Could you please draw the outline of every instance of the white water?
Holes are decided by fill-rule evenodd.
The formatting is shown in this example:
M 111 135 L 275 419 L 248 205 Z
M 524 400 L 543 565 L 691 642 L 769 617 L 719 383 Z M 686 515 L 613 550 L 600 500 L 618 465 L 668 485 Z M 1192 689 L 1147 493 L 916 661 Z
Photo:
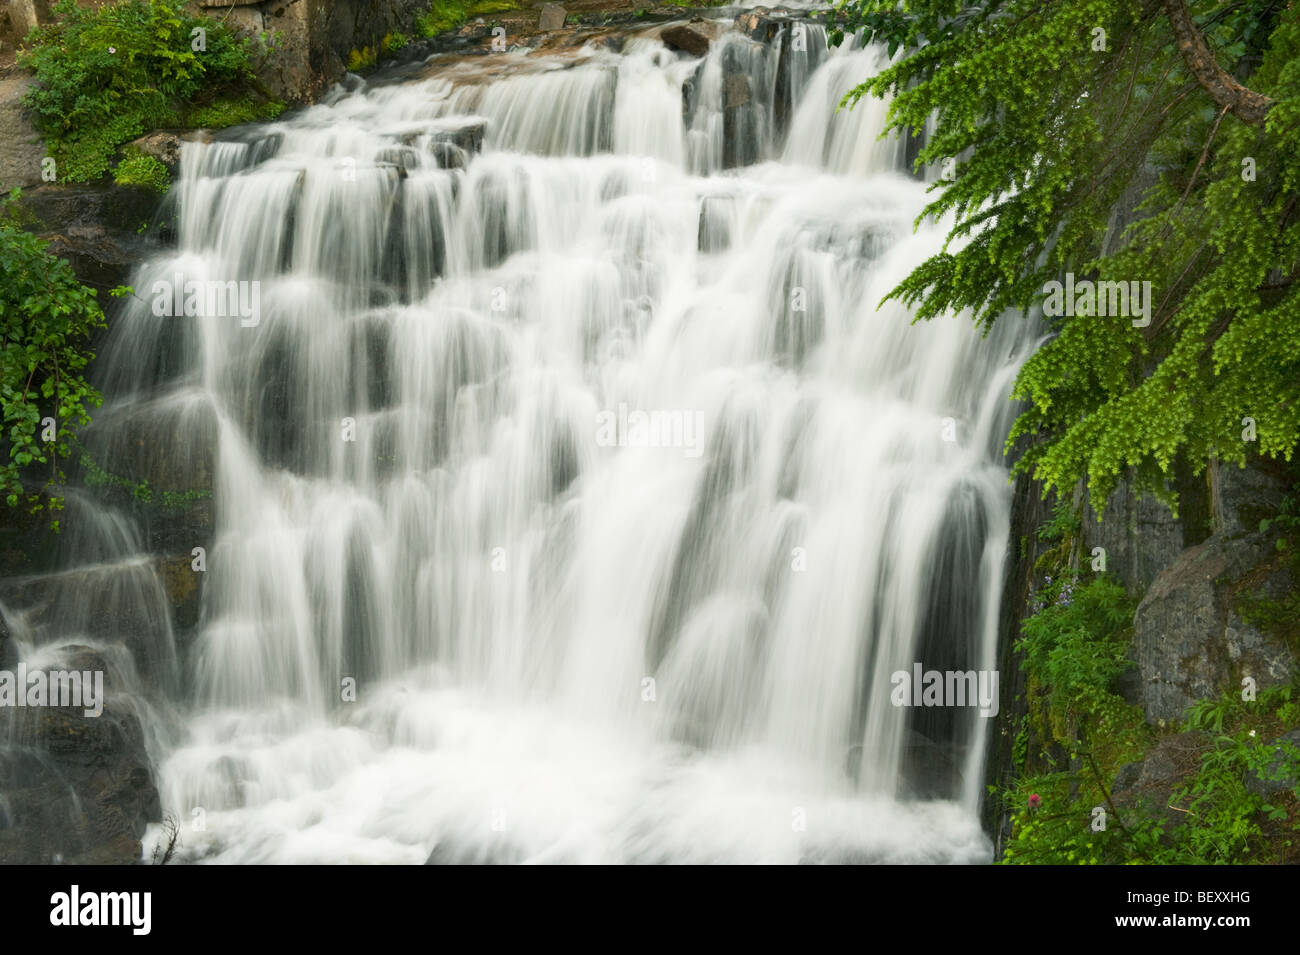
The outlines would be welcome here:
M 839 96 L 882 64 L 878 51 L 833 51 L 795 61 L 789 81 L 800 97 L 783 130 L 775 115 L 776 52 L 730 33 L 713 46 L 683 117 L 681 86 L 699 67 L 647 38 L 573 59 L 499 56 L 417 80 L 353 90 L 239 141 L 185 146 L 177 254 L 143 266 L 134 284 L 144 299 L 121 318 L 106 356 L 107 420 L 147 420 L 167 453 L 193 454 L 194 434 L 215 435 L 217 542 L 209 549 L 199 637 L 186 656 L 186 692 L 159 767 L 164 806 L 183 822 L 181 860 L 227 862 L 579 862 L 987 861 L 991 849 L 977 822 L 986 721 L 967 709 L 927 722 L 890 704 L 890 673 L 912 666 L 992 669 L 1010 498 L 999 450 L 1013 409 L 1004 396 L 1027 344 L 1021 322 L 1004 322 L 983 341 L 963 316 L 914 326 L 906 309 L 879 300 L 941 244 L 941 231 L 912 229 L 926 186 L 902 173 L 900 143 L 878 140 L 883 105 L 833 115 Z M 187 277 L 261 282 L 261 319 L 154 317 L 147 291 L 179 271 Z M 702 422 L 696 447 L 601 447 L 596 417 L 621 405 Z M 922 729 L 956 761 L 944 799 L 907 799 L 909 735 Z M 452 132 L 486 120 L 483 154 L 456 154 Z M 748 101 L 736 107 L 726 74 L 749 76 Z M 357 680 L 357 702 L 341 701 L 343 678 Z M 465 168 L 437 168 L 451 153 Z

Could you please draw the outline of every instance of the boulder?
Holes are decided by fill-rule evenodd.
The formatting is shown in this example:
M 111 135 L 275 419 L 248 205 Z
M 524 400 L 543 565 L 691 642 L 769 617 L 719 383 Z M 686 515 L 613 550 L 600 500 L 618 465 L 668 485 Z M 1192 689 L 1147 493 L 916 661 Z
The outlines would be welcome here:
M 135 864 L 142 860 L 142 838 L 149 823 L 161 819 L 160 802 L 135 701 L 126 694 L 118 672 L 96 651 L 76 646 L 64 648 L 65 657 L 47 668 L 104 672 L 105 706 L 99 717 L 87 717 L 81 707 L 27 707 L 0 709 L 0 779 L 0 864 Z
M 541 10 L 538 25 L 539 30 L 546 32 L 559 30 L 564 26 L 567 14 L 564 7 L 556 3 L 545 3 Z
M 1255 626 L 1242 617 L 1242 598 L 1256 594 L 1273 600 L 1284 596 L 1294 585 L 1287 563 L 1277 558 L 1271 538 L 1258 534 L 1239 538 L 1215 535 L 1196 547 L 1189 548 L 1156 577 L 1134 616 L 1134 648 L 1141 678 L 1140 703 L 1150 723 L 1180 722 L 1191 703 L 1240 688 L 1244 677 L 1252 677 L 1260 688 L 1290 681 L 1296 662 L 1284 639 Z
M 181 148 L 181 137 L 174 133 L 163 131 L 157 131 L 146 134 L 128 144 L 128 148 L 133 147 L 140 152 L 157 160 L 167 167 L 168 171 L 174 173 L 179 165 Z
M 710 38 L 696 28 L 683 24 L 677 24 L 664 29 L 660 36 L 664 44 L 670 49 L 678 50 L 693 56 L 705 56 L 710 48 Z
M 769 42 L 775 38 L 786 22 L 786 18 L 780 17 L 770 8 L 760 6 L 737 15 L 734 22 L 738 31 L 750 39 L 765 43 Z
M 42 182 L 42 161 L 46 154 L 41 138 L 32 125 L 22 100 L 32 81 L 23 74 L 0 78 L 0 194 L 7 194 L 12 188 L 25 188 Z

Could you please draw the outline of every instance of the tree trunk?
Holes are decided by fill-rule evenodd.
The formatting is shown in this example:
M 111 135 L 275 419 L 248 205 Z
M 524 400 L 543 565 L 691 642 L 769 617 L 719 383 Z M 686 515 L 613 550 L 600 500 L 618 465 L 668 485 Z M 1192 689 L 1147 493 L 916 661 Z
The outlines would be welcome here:
M 1257 126 L 1263 126 L 1268 111 L 1275 104 L 1273 99 L 1245 87 L 1219 66 L 1207 45 L 1204 37 L 1192 19 L 1185 0 L 1164 0 L 1164 7 L 1172 25 L 1177 45 L 1189 69 L 1197 81 L 1211 96 L 1220 107 L 1226 108 L 1244 122 Z

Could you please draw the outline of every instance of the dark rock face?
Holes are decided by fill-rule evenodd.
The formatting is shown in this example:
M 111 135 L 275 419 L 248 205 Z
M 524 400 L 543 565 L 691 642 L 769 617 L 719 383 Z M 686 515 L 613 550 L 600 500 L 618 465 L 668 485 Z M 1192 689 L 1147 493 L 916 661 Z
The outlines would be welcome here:
M 1137 495 L 1127 481 L 1121 481 L 1106 502 L 1099 523 L 1093 502 L 1086 502 L 1081 526 L 1082 544 L 1081 561 L 1090 562 L 1094 547 L 1105 549 L 1107 571 L 1120 579 L 1132 593 L 1149 587 L 1159 572 L 1173 564 L 1186 545 L 1183 526 L 1164 503 L 1148 495 Z
M 750 39 L 762 42 L 771 42 L 788 19 L 788 15 L 783 11 L 759 6 L 736 16 L 735 23 L 737 29 Z
M 688 25 L 679 24 L 666 28 L 661 34 L 661 38 L 665 45 L 671 49 L 682 51 L 692 56 L 704 56 L 708 52 L 710 45 L 710 38 L 698 30 Z
M 71 571 L 30 578 L 8 579 L 0 583 L 0 599 L 11 612 L 22 614 L 25 641 L 38 647 L 59 642 L 74 634 L 124 646 L 130 654 L 133 668 L 149 689 L 167 691 L 176 686 L 179 676 L 166 594 L 150 563 L 122 561 L 90 566 Z
M 26 191 L 21 201 L 21 212 L 29 229 L 50 242 L 49 251 L 68 260 L 81 281 L 99 290 L 99 303 L 108 310 L 108 289 L 129 283 L 133 267 L 146 256 L 151 239 L 144 235 L 157 220 L 163 201 L 157 193 L 147 188 L 112 186 L 75 186 L 47 184 Z
M 0 670 L 7 670 L 12 671 L 18 662 L 17 646 L 14 642 L 3 613 L 0 613 Z
M 252 6 L 251 10 L 261 14 L 260 28 L 255 20 L 250 23 L 252 33 L 279 33 L 280 45 L 261 72 L 262 79 L 273 93 L 291 103 L 305 103 L 315 100 L 328 86 L 344 78 L 348 56 L 353 49 L 381 48 L 384 36 L 401 32 L 411 33 L 416 16 L 428 9 L 427 0 L 299 0 L 290 4 L 280 0 L 267 0 Z M 219 5 L 228 8 L 228 0 Z
M 1243 468 L 1232 465 L 1225 465 L 1215 461 L 1210 468 L 1211 506 L 1216 530 L 1229 536 L 1258 531 L 1260 519 L 1275 512 L 1286 493 L 1288 483 L 1285 477 L 1276 473 L 1261 463 Z
M 1157 576 L 1135 614 L 1135 649 L 1142 682 L 1140 702 L 1150 723 L 1179 721 L 1191 703 L 1241 687 L 1243 678 L 1251 677 L 1260 688 L 1289 681 L 1297 663 L 1283 639 L 1262 631 L 1243 619 L 1238 600 L 1244 593 L 1276 598 L 1285 595 L 1294 585 L 1288 567 L 1282 561 L 1270 560 L 1273 542 L 1263 534 L 1234 539 L 1217 534 L 1198 546 L 1187 550 Z
M 0 737 L 10 742 L 0 746 L 0 864 L 133 864 L 141 861 L 141 839 L 149 823 L 161 819 L 160 804 L 133 699 L 114 691 L 122 686 L 120 676 L 100 654 L 83 647 L 69 647 L 57 668 L 104 672 L 106 703 L 100 717 L 86 717 L 82 708 L 36 707 L 0 707 Z

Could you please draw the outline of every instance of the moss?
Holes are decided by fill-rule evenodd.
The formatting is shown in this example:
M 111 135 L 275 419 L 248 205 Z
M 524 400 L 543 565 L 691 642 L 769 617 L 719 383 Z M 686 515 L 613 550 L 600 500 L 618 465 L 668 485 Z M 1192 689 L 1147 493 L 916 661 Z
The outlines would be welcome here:
M 385 54 L 389 56 L 393 56 L 409 44 L 410 38 L 405 34 L 399 31 L 385 35 L 382 42 L 382 48 Z
M 428 39 L 457 28 L 472 18 L 513 11 L 520 8 L 521 4 L 515 0 L 438 0 L 424 13 L 417 18 L 416 29 L 418 36 Z
M 377 54 L 375 48 L 368 46 L 350 51 L 347 68 L 351 72 L 358 72 L 373 67 L 377 61 Z
M 160 193 L 165 193 L 170 187 L 171 182 L 169 170 L 161 161 L 136 149 L 129 149 L 126 157 L 119 162 L 114 172 L 114 180 L 118 185 L 150 188 Z
M 245 123 L 273 120 L 285 110 L 284 104 L 274 101 L 261 100 L 250 97 L 222 99 L 208 105 L 195 107 L 185 115 L 185 125 L 198 128 L 218 129 Z

